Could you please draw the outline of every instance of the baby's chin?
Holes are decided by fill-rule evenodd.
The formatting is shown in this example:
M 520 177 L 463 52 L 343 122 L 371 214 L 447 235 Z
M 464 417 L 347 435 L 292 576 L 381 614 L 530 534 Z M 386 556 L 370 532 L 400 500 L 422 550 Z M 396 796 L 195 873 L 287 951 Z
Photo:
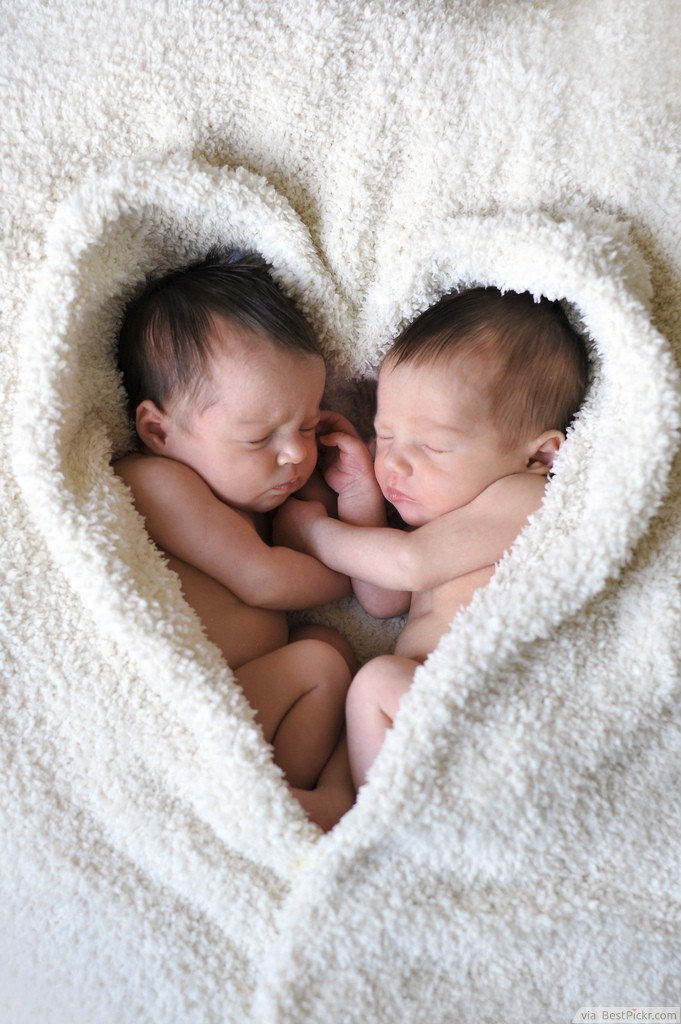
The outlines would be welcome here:
M 255 502 L 249 511 L 265 514 L 275 511 L 282 506 L 291 495 L 287 494 L 283 494 L 262 502 Z
M 402 516 L 403 521 L 407 527 L 415 529 L 425 525 L 431 521 L 430 517 L 423 515 L 411 515 L 409 516 Z
M 391 512 L 389 519 L 393 525 L 392 520 L 394 519 L 397 525 L 400 522 L 410 528 L 417 528 L 431 521 L 431 516 L 419 509 L 410 506 L 399 508 L 391 504 Z
M 234 508 L 248 514 L 252 514 L 265 515 L 278 509 L 288 499 L 289 495 L 268 496 L 265 498 L 241 499 L 227 499 L 219 495 L 224 502 Z

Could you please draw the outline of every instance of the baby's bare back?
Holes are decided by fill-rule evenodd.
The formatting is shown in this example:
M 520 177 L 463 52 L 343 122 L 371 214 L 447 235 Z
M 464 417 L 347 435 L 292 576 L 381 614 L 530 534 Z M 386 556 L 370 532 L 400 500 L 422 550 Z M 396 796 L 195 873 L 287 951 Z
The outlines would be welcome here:
M 455 615 L 470 602 L 474 592 L 487 584 L 494 571 L 494 566 L 487 566 L 456 578 L 430 590 L 413 594 L 406 626 L 400 635 L 396 644 L 395 653 L 422 663 L 436 646 L 441 637 L 448 629 Z

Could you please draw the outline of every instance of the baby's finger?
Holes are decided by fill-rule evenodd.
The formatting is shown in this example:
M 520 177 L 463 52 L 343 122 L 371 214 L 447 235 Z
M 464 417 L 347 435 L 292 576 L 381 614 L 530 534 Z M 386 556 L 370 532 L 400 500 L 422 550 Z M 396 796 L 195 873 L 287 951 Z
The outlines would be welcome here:
M 341 431 L 337 431 L 331 433 L 319 435 L 318 439 L 321 444 L 327 447 L 335 447 L 344 452 L 356 452 L 359 447 L 364 447 L 363 443 L 359 437 L 351 435 Z
M 352 423 L 343 415 L 333 410 L 321 410 L 319 423 L 317 429 L 318 433 L 323 434 L 336 431 L 341 431 L 354 436 L 359 437 L 358 433 Z

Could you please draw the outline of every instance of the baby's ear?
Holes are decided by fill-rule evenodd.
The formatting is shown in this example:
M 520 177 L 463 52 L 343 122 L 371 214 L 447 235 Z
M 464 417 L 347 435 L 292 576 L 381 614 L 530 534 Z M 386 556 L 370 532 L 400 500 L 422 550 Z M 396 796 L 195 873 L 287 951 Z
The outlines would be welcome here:
M 136 429 L 139 437 L 143 444 L 154 454 L 163 454 L 164 452 L 167 435 L 166 421 L 168 417 L 150 400 L 145 400 L 137 406 L 135 417 Z
M 531 442 L 528 447 L 527 471 L 546 474 L 551 470 L 555 456 L 565 439 L 565 435 L 562 432 L 555 430 L 545 432 Z

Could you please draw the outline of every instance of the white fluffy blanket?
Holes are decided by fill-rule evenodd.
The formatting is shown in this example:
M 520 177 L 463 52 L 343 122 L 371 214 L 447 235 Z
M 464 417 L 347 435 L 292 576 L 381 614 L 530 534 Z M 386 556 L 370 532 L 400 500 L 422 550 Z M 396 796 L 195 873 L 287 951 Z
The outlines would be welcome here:
M 0 721 L 0 1018 L 8 1024 L 336 1024 L 514 1024 L 570 1021 L 582 1006 L 678 1005 L 681 988 L 681 466 L 678 451 L 681 290 L 677 0 L 192 0 L 28 1 L 2 4 L 0 153 L 2 200 L 2 711 Z M 281 283 L 302 301 L 324 340 L 336 402 L 353 412 L 352 380 L 370 375 L 397 328 L 450 287 L 482 281 L 568 299 L 592 340 L 597 373 L 593 391 L 562 453 L 545 505 L 422 669 L 354 810 L 326 837 L 309 824 L 288 792 L 239 691 L 151 543 L 109 461 L 128 441 L 112 353 L 116 319 L 130 289 L 150 267 L 184 261 L 218 239 L 255 247 L 272 260 Z M 398 624 L 374 625 L 350 602 L 322 611 L 350 635 L 363 657 L 390 647 Z

